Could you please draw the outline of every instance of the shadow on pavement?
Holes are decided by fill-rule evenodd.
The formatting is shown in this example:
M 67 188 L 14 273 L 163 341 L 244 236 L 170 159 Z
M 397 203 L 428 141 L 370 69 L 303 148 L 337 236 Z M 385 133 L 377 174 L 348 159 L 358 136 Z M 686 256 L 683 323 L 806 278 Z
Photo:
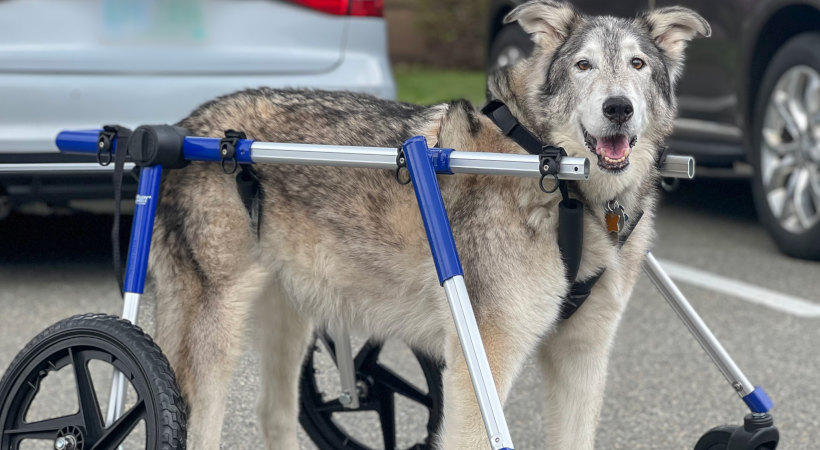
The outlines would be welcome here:
M 37 215 L 14 214 L 0 223 L 0 266 L 38 265 L 47 262 L 51 264 L 74 263 L 111 265 L 111 230 L 113 215 L 80 214 L 43 216 Z M 131 225 L 131 216 L 123 216 L 121 224 L 122 235 L 121 246 L 123 255 L 128 252 L 128 235 Z

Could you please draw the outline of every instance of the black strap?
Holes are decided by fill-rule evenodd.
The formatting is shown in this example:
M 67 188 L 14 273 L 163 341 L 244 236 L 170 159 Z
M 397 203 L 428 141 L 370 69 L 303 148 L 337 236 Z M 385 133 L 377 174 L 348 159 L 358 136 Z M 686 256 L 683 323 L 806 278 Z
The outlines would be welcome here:
M 115 163 L 113 176 L 114 198 L 114 214 L 111 234 L 113 266 L 120 293 L 124 295 L 124 287 L 120 241 L 121 202 L 122 198 L 122 182 L 124 169 L 124 165 L 128 152 L 126 142 L 131 134 L 131 130 L 120 126 L 105 126 L 103 131 L 100 135 L 99 141 L 101 145 L 100 149 L 102 153 L 110 152 L 110 148 L 117 138 L 117 150 L 115 154 Z M 109 148 L 103 148 L 107 144 Z M 100 164 L 105 165 L 102 161 Z
M 482 108 L 482 113 L 489 117 L 502 131 L 505 135 L 511 138 L 529 153 L 538 155 L 544 152 L 544 146 L 540 139 L 518 121 L 506 105 L 499 100 L 492 100 L 487 105 Z
M 262 192 L 260 188 L 260 182 L 258 176 L 250 165 L 246 164 L 240 164 L 241 169 L 236 176 L 237 189 L 248 214 L 253 219 L 253 211 L 254 201 L 256 204 L 257 228 L 256 232 L 258 240 L 261 227 L 262 217 Z
M 607 268 L 603 268 L 595 275 L 586 281 L 573 283 L 568 294 L 564 299 L 561 307 L 560 320 L 567 320 L 575 313 L 589 296 L 594 285 L 598 282 L 605 272 Z M 644 213 L 642 210 L 638 210 L 630 224 L 629 228 L 623 232 L 619 238 L 618 247 L 622 248 L 634 230 Z
M 603 269 L 588 280 L 581 282 L 576 282 L 572 285 L 569 293 L 563 300 L 561 307 L 560 320 L 568 320 L 580 307 L 589 296 L 591 292 L 592 287 L 597 283 L 604 273 L 606 269 Z

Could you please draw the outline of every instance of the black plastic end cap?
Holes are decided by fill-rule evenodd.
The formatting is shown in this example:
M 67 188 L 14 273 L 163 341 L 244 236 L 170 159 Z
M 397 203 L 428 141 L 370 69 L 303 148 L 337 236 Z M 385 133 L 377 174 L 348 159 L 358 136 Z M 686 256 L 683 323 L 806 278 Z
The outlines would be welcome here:
M 143 125 L 133 131 L 127 145 L 128 151 L 133 161 L 140 166 L 151 166 L 160 165 L 167 169 L 184 168 L 189 162 L 184 159 L 183 148 L 184 138 L 190 134 L 185 128 L 168 125 Z

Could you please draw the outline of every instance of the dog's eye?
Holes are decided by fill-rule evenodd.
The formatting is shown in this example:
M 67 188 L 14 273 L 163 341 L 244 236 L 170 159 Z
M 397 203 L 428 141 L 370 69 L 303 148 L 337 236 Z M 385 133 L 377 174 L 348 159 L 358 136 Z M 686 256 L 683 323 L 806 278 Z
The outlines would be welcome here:
M 632 67 L 638 70 L 642 69 L 644 67 L 645 63 L 642 59 L 638 58 L 633 58 L 631 61 Z
M 585 60 L 580 60 L 576 65 L 580 70 L 585 71 L 591 69 L 591 65 L 589 61 Z

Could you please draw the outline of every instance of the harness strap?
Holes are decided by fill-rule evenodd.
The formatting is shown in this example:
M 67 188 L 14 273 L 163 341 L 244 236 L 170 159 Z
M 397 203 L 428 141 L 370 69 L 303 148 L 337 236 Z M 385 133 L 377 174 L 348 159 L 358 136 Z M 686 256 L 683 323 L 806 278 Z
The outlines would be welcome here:
M 128 149 L 126 144 L 132 133 L 130 129 L 116 125 L 107 125 L 100 135 L 99 142 L 98 162 L 102 165 L 110 164 L 110 155 L 111 149 L 116 139 L 117 149 L 114 157 L 115 161 L 114 170 L 112 178 L 114 191 L 114 212 L 111 234 L 113 266 L 120 293 L 124 297 L 124 285 L 123 264 L 120 245 L 120 229 L 121 213 L 122 185 L 124 166 L 128 153 Z M 99 155 L 108 152 L 108 163 L 101 161 Z
M 241 169 L 236 176 L 237 189 L 244 206 L 249 216 L 253 219 L 254 202 L 256 206 L 257 227 L 256 228 L 257 239 L 259 238 L 262 219 L 262 192 L 260 188 L 260 181 L 257 175 L 251 166 L 246 164 L 239 164 Z
M 564 299 L 561 309 L 560 320 L 567 320 L 572 316 L 590 295 L 592 287 L 600 280 L 607 268 L 603 268 L 594 276 L 583 282 L 575 281 L 572 285 L 568 294 Z M 634 221 L 631 221 L 629 228 L 619 237 L 618 245 L 619 249 L 623 247 L 644 214 L 643 210 L 639 210 L 635 215 Z
M 529 153 L 537 155 L 543 153 L 544 145 L 537 136 L 536 136 L 516 119 L 507 106 L 499 100 L 492 100 L 482 108 L 481 112 L 492 120 L 501 129 L 504 134 L 512 139 Z

